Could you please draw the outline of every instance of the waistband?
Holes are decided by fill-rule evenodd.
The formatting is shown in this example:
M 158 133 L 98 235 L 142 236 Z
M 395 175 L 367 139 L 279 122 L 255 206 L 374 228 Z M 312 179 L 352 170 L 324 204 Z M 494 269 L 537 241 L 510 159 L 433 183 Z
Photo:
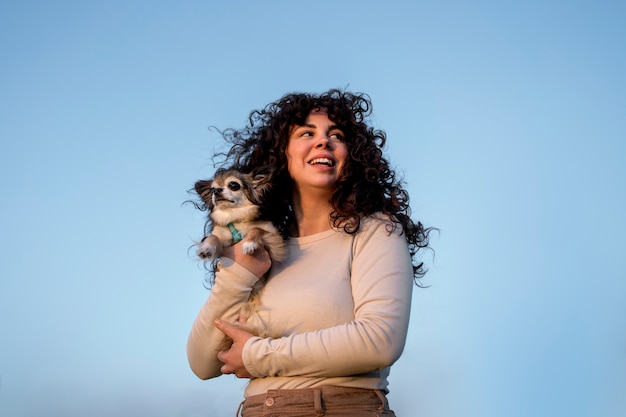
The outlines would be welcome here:
M 286 409 L 293 410 L 314 410 L 319 416 L 323 416 L 326 410 L 357 410 L 366 410 L 371 409 L 379 413 L 389 409 L 385 394 L 379 390 L 331 386 L 326 386 L 317 388 L 268 390 L 265 394 L 256 395 L 248 397 L 240 404 L 237 416 L 253 415 L 260 412 L 277 411 Z

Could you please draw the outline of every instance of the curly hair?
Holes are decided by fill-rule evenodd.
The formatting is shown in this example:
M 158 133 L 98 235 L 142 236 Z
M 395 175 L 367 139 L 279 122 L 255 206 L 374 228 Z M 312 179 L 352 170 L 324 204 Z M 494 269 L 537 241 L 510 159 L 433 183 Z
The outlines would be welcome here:
M 262 166 L 270 166 L 274 169 L 272 193 L 264 212 L 285 237 L 294 219 L 290 199 L 293 184 L 287 168 L 286 150 L 292 128 L 304 124 L 311 111 L 322 108 L 331 120 L 343 131 L 349 155 L 343 167 L 334 192 L 330 201 L 332 208 L 330 216 L 333 226 L 351 234 L 357 233 L 364 217 L 382 213 L 390 219 L 387 229 L 390 234 L 400 226 L 407 240 L 412 261 L 415 284 L 421 287 L 420 280 L 426 272 L 423 265 L 415 260 L 418 250 L 429 247 L 429 234 L 434 228 L 425 228 L 421 222 L 412 221 L 408 193 L 382 153 L 387 140 L 385 132 L 368 126 L 367 119 L 373 110 L 370 98 L 367 94 L 345 92 L 337 89 L 333 89 L 318 95 L 305 93 L 291 93 L 259 110 L 251 111 L 247 125 L 242 129 L 228 129 L 220 133 L 231 146 L 229 151 L 215 154 L 223 158 L 222 166 L 228 165 L 247 173 Z

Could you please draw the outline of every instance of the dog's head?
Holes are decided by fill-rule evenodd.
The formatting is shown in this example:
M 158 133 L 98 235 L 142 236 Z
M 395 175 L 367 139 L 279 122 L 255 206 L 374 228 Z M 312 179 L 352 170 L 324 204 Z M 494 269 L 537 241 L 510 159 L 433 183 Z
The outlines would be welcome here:
M 235 169 L 219 169 L 212 180 L 202 180 L 195 183 L 195 190 L 206 206 L 211 212 L 253 206 L 258 206 L 262 204 L 263 194 L 270 188 L 270 171 L 265 169 L 256 170 L 249 174 L 245 174 Z

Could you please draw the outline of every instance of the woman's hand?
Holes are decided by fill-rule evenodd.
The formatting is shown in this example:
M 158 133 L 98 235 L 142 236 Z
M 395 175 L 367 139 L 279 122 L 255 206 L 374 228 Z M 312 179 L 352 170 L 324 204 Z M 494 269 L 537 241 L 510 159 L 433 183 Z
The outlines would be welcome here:
M 221 370 L 222 374 L 234 374 L 239 378 L 251 378 L 251 376 L 243 364 L 242 353 L 243 348 L 248 339 L 254 336 L 253 334 L 233 323 L 219 319 L 215 321 L 215 326 L 220 330 L 228 337 L 234 341 L 228 350 L 218 352 L 217 357 L 219 361 L 223 363 Z
M 268 271 L 271 266 L 271 261 L 268 251 L 261 247 L 251 254 L 247 254 L 243 253 L 243 245 L 241 241 L 233 246 L 225 247 L 221 256 L 231 259 L 248 270 L 256 276 L 260 278 Z

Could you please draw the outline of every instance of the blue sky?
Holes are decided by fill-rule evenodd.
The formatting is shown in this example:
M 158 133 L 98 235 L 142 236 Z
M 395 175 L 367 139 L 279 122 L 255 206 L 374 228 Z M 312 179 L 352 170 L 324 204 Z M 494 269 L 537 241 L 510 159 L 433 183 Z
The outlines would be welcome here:
M 203 287 L 203 270 L 187 249 L 201 234 L 203 215 L 182 204 L 195 180 L 212 176 L 209 155 L 219 142 L 207 127 L 241 127 L 250 111 L 293 91 L 318 92 L 337 87 L 370 94 L 374 104 L 373 125 L 388 132 L 387 154 L 407 182 L 415 217 L 442 230 L 432 241 L 436 255 L 424 253 L 430 289 L 415 291 L 410 332 L 404 355 L 392 370 L 390 399 L 398 416 L 573 416 L 615 417 L 626 414 L 626 267 L 623 238 L 626 233 L 626 80 L 626 5 L 617 1 L 319 1 L 311 3 L 287 1 L 100 1 L 0 1 L 0 231 L 0 416 L 232 416 L 241 399 L 243 382 L 228 376 L 208 381 L 196 380 L 185 361 L 187 331 L 208 293 Z

